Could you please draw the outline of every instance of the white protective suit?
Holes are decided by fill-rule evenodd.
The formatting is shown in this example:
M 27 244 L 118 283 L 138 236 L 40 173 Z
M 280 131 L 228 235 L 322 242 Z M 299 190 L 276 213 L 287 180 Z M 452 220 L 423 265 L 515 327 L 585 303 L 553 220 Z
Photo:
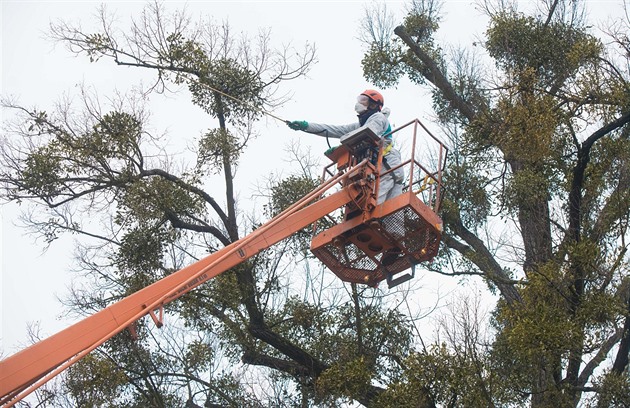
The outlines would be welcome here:
M 396 196 L 402 193 L 402 185 L 404 178 L 404 172 L 402 167 L 380 178 L 379 195 L 377 199 L 377 204 L 380 204 L 386 200 Z M 314 123 L 309 123 L 305 131 L 309 133 L 316 134 L 325 137 L 339 138 L 348 133 L 360 127 L 359 122 L 345 125 L 333 125 Z M 384 135 L 391 130 L 390 124 L 388 119 L 390 112 L 389 108 L 385 108 L 380 111 L 372 114 L 365 123 L 376 135 Z M 391 168 L 398 166 L 401 162 L 401 156 L 399 151 L 392 147 L 384 157 L 384 164 L 381 170 L 381 174 L 388 170 L 385 163 Z M 388 146 L 393 143 L 391 134 L 384 139 L 384 150 L 387 151 Z

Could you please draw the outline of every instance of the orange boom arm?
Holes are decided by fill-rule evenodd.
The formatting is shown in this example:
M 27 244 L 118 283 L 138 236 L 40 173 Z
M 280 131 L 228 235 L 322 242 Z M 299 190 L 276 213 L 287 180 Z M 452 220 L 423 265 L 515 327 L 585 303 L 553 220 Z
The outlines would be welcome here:
M 411 158 L 397 167 L 407 166 L 410 172 L 404 193 L 376 206 L 380 177 L 395 170 L 382 171 L 382 140 L 367 128 L 361 128 L 341 139 L 342 146 L 328 156 L 335 162 L 325 168 L 322 185 L 245 237 L 218 251 L 140 290 L 48 338 L 41 341 L 11 356 L 0 362 L 0 404 L 9 408 L 109 339 L 127 328 L 134 334 L 135 322 L 149 314 L 159 328 L 163 323 L 163 310 L 165 305 L 213 278 L 345 206 L 345 213 L 342 221 L 317 234 L 311 244 L 311 251 L 342 280 L 376 286 L 385 279 L 391 288 L 412 278 L 415 265 L 433 259 L 437 253 L 442 234 L 442 220 L 437 216 L 442 196 L 442 175 L 447 149 L 417 119 L 392 132 L 413 128 Z M 429 138 L 438 144 L 437 169 L 429 170 L 415 159 L 418 128 L 424 129 Z M 394 276 L 410 268 L 412 273 Z
M 365 163 L 361 163 L 352 170 L 329 180 L 279 215 L 242 239 L 178 271 L 86 318 L 54 335 L 31 346 L 0 362 L 0 404 L 11 406 L 85 355 L 147 314 L 160 326 L 163 306 L 211 279 L 295 233 L 350 202 L 360 200 L 368 194 L 371 186 L 360 181 L 368 178 L 365 172 L 371 169 Z M 357 180 L 341 190 L 311 204 L 306 205 L 319 197 L 336 184 L 352 178 Z

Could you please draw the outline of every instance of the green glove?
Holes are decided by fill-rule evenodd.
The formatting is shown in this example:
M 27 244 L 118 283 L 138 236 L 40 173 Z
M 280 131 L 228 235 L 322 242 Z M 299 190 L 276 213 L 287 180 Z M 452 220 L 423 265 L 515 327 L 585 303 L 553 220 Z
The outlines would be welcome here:
M 332 154 L 339 146 L 335 146 L 331 147 L 324 152 L 325 156 L 326 154 L 327 156 Z
M 308 127 L 308 122 L 304 121 L 287 121 L 285 122 L 291 129 L 295 130 L 299 130 L 303 131 L 307 129 Z

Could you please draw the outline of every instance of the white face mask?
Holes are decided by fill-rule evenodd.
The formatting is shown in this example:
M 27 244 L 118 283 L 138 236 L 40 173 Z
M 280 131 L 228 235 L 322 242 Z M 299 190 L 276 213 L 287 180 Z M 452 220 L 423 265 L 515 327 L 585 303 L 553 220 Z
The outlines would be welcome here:
M 355 112 L 358 114 L 360 114 L 366 111 L 368 107 L 358 102 L 355 105 Z

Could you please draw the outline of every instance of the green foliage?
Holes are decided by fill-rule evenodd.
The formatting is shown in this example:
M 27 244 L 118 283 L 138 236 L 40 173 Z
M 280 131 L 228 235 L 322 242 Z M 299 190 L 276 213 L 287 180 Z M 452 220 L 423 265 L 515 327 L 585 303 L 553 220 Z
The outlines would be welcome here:
M 274 217 L 295 203 L 318 187 L 319 183 L 317 180 L 305 175 L 291 175 L 271 187 L 271 196 L 270 203 L 265 206 L 265 213 L 270 217 Z M 310 248 L 310 241 L 313 235 L 313 226 L 309 225 L 290 237 L 292 250 L 302 254 Z M 318 225 L 323 228 L 329 226 L 327 220 L 319 220 Z
M 335 316 L 328 314 L 322 307 L 305 301 L 293 295 L 287 299 L 282 308 L 272 320 L 281 322 L 283 330 L 291 337 L 297 339 L 304 343 L 312 341 L 334 330 L 334 326 L 337 324 Z M 318 353 L 326 353 L 325 346 L 313 348 Z
M 80 403 L 76 402 L 74 406 L 101 406 L 126 408 L 183 406 L 183 402 L 172 383 L 165 381 L 167 377 L 159 374 L 174 371 L 180 369 L 180 360 L 173 355 L 167 355 L 158 349 L 152 350 L 150 338 L 154 335 L 150 333 L 152 323 L 144 320 L 138 320 L 135 325 L 138 338 L 133 338 L 128 330 L 123 331 L 101 346 L 95 355 L 99 365 L 90 363 L 91 370 L 83 373 L 87 378 L 77 378 L 76 386 L 80 387 L 82 382 L 91 379 L 93 374 L 95 379 L 100 379 L 99 374 L 104 371 L 98 366 L 114 367 L 112 373 L 108 375 L 101 387 L 106 390 L 113 388 L 117 393 L 102 405 L 96 403 L 98 394 L 87 392 L 79 395 L 85 399 Z M 119 385 L 114 374 L 124 376 Z M 91 367 L 98 367 L 101 371 L 97 372 Z M 111 381 L 111 388 L 106 385 Z
M 359 399 L 368 392 L 373 373 L 371 371 L 366 361 L 365 357 L 362 356 L 356 359 L 335 364 L 318 377 L 316 386 L 316 390 L 320 397 L 327 399 L 333 396 L 350 400 Z
M 531 168 L 527 168 L 511 176 L 507 181 L 505 190 L 502 197 L 502 203 L 508 208 L 515 211 L 520 208 L 533 208 L 535 204 L 548 199 L 550 190 L 549 179 L 541 172 Z
M 417 43 L 421 43 L 424 45 L 433 45 L 433 35 L 438 30 L 439 26 L 437 19 L 429 13 L 423 12 L 411 12 L 404 18 L 404 26 L 407 32 Z
M 118 206 L 114 220 L 119 226 L 124 228 L 119 248 L 113 257 L 118 273 L 126 284 L 126 292 L 131 293 L 142 288 L 164 276 L 166 269 L 164 258 L 167 248 L 181 237 L 181 232 L 171 228 L 169 224 L 165 224 L 165 214 L 185 218 L 203 211 L 203 203 L 200 199 L 177 185 L 160 177 L 141 179 L 127 185 L 118 197 Z
M 534 95 L 527 82 L 521 82 L 516 94 L 499 100 L 496 109 L 493 113 L 495 117 L 495 121 L 490 138 L 493 145 L 499 147 L 508 161 L 516 159 L 537 165 L 546 163 L 551 157 L 551 148 L 555 130 L 558 126 L 559 122 L 554 106 L 555 102 L 551 97 L 546 96 Z
M 133 115 L 123 112 L 113 111 L 102 116 L 93 126 L 91 130 L 84 133 L 70 132 L 51 123 L 44 112 L 34 118 L 29 128 L 30 132 L 49 135 L 50 139 L 28 153 L 25 158 L 20 177 L 19 189 L 23 190 L 52 201 L 62 195 L 70 195 L 85 188 L 87 178 L 91 176 L 100 178 L 91 183 L 106 182 L 112 178 L 125 179 L 138 163 L 137 158 L 140 153 L 137 148 L 142 135 L 142 130 L 139 120 Z
M 187 83 L 192 96 L 192 102 L 200 107 L 213 117 L 219 118 L 235 125 L 246 125 L 248 119 L 254 119 L 261 116 L 260 110 L 265 101 L 263 93 L 265 85 L 258 74 L 241 63 L 236 58 L 228 56 L 215 56 L 201 44 L 185 37 L 182 32 L 176 32 L 169 35 L 166 39 L 168 54 L 159 58 L 159 62 L 168 64 L 172 67 L 178 67 L 174 70 L 176 83 Z
M 94 33 L 86 35 L 86 43 L 90 46 L 86 47 L 90 62 L 95 62 L 99 60 L 102 56 L 107 54 L 113 44 L 110 37 L 106 34 L 98 33 Z
M 500 374 L 494 371 L 488 353 L 481 348 L 456 351 L 448 348 L 445 343 L 432 345 L 424 351 L 411 353 L 402 363 L 404 368 L 387 389 L 376 400 L 376 405 L 383 408 L 446 406 L 457 408 L 492 406 L 504 406 L 521 403 L 520 397 L 504 387 Z
M 189 80 L 189 88 L 193 97 L 192 101 L 214 117 L 223 117 L 227 122 L 237 125 L 245 125 L 248 119 L 254 119 L 262 115 L 260 110 L 264 101 L 263 93 L 264 85 L 258 75 L 232 58 L 222 58 L 208 62 L 207 71 L 197 80 Z M 231 95 L 228 99 L 223 94 Z
M 480 78 L 466 72 L 458 72 L 456 71 L 451 73 L 450 81 L 454 91 L 470 104 L 476 110 L 481 110 L 487 103 L 487 91 L 483 89 L 484 86 Z M 432 98 L 433 108 L 437 116 L 439 122 L 444 124 L 462 122 L 466 122 L 461 113 L 449 100 L 445 99 L 441 93 L 437 92 L 432 92 Z
M 96 353 L 91 353 L 80 360 L 67 371 L 64 381 L 64 385 L 70 398 L 79 406 L 88 408 L 103 407 L 112 407 L 121 406 L 116 402 L 120 401 L 121 392 L 124 388 L 128 381 L 127 374 L 111 360 Z
M 620 135 L 607 138 L 594 147 L 589 164 L 586 171 L 588 176 L 585 181 L 583 202 L 591 218 L 592 229 L 587 232 L 592 233 L 594 228 L 598 229 L 597 234 L 612 234 L 624 224 L 620 220 L 624 219 L 630 206 L 630 189 L 620 187 L 626 185 L 628 177 L 627 164 L 630 160 L 630 141 L 627 136 Z M 612 189 L 617 190 L 608 197 L 608 192 Z M 604 205 L 607 198 L 609 205 Z
M 284 179 L 271 188 L 271 207 L 269 208 L 270 216 L 275 216 L 305 196 L 312 191 L 319 185 L 317 180 L 304 175 L 302 176 L 293 175 Z
M 143 132 L 141 123 L 139 119 L 133 115 L 123 112 L 113 111 L 103 116 L 93 128 L 93 132 L 91 137 L 83 139 L 84 143 L 81 148 L 93 154 L 101 154 L 105 157 L 119 159 L 125 159 L 135 152 Z
M 594 402 L 586 406 L 591 407 L 630 407 L 630 370 L 626 370 L 623 374 L 609 373 L 606 374 L 596 381 L 596 384 L 599 388 L 599 397 L 596 402 Z
M 243 317 L 242 295 L 237 278 L 238 269 L 254 268 L 254 263 L 247 262 L 223 273 L 184 297 L 180 298 L 173 306 L 184 321 L 187 328 L 204 333 L 215 333 L 221 345 L 224 354 L 231 362 L 236 363 L 241 360 L 243 351 L 246 347 L 251 346 L 252 342 L 251 338 L 247 336 L 242 326 L 247 324 Z M 213 318 L 218 313 L 221 317 L 218 322 Z M 201 354 L 205 359 L 210 354 Z
M 162 63 L 177 64 L 182 70 L 200 73 L 206 72 L 210 63 L 207 55 L 200 44 L 185 38 L 184 34 L 180 32 L 176 32 L 167 36 L 166 40 L 166 44 L 168 51 L 167 55 L 162 56 L 157 60 Z
M 401 58 L 401 51 L 393 43 L 386 43 L 385 45 L 375 44 L 371 44 L 369 48 L 364 55 L 361 62 L 363 71 L 363 76 L 376 85 L 383 88 L 393 87 L 397 84 L 405 72 L 403 64 L 399 63 Z
M 35 195 L 48 197 L 55 196 L 62 190 L 63 186 L 60 180 L 63 175 L 63 157 L 58 155 L 56 151 L 55 145 L 51 145 L 42 147 L 30 154 L 28 156 L 24 162 L 24 167 L 22 171 L 22 189 Z
M 187 367 L 186 371 L 197 371 L 202 372 L 209 369 L 215 355 L 214 351 L 211 344 L 198 340 L 189 343 L 186 347 L 186 353 L 183 364 Z
M 129 274 L 148 273 L 154 272 L 161 267 L 165 249 L 168 240 L 165 232 L 158 229 L 134 228 L 126 233 L 121 241 L 119 250 L 116 256 L 118 267 L 123 275 Z
M 445 198 L 442 204 L 442 217 L 446 219 L 453 217 L 461 218 L 465 225 L 476 227 L 481 225 L 488 216 L 490 212 L 492 203 L 487 188 L 489 181 L 472 163 L 464 162 L 457 164 L 451 164 L 448 169 L 444 177 L 444 182 L 448 187 L 448 194 Z
M 564 278 L 556 265 L 550 264 L 543 267 L 535 274 L 530 275 L 528 285 L 522 289 L 523 305 L 518 307 L 510 307 L 502 303 L 497 308 L 495 316 L 498 332 L 492 352 L 492 368 L 501 376 L 505 378 L 509 387 L 525 394 L 540 390 L 536 382 L 540 377 L 542 369 L 549 378 L 560 375 L 557 365 L 569 350 L 579 346 L 582 338 L 580 324 L 570 314 L 568 292 Z M 544 389 L 559 404 L 568 404 L 567 396 L 562 394 L 560 390 L 550 385 Z
M 387 310 L 381 306 L 361 304 L 359 317 L 356 315 L 354 305 L 346 304 L 340 307 L 328 308 L 307 302 L 295 296 L 289 298 L 280 310 L 270 316 L 269 323 L 294 344 L 306 350 L 318 360 L 329 366 L 316 380 L 313 397 L 317 404 L 324 406 L 334 406 L 334 401 L 339 399 L 347 401 L 361 397 L 374 381 L 387 382 L 396 370 L 396 365 L 393 360 L 399 356 L 403 358 L 407 355 L 412 337 L 411 329 L 405 316 L 395 310 Z
M 210 169 L 216 174 L 222 172 L 226 163 L 230 163 L 233 167 L 237 165 L 242 149 L 238 139 L 231 133 L 228 130 L 217 128 L 208 131 L 201 139 L 199 143 L 198 163 L 198 167 L 209 165 Z
M 388 42 L 373 42 L 361 61 L 365 78 L 380 87 L 391 87 L 396 85 L 403 75 L 407 75 L 411 81 L 417 84 L 425 84 L 426 67 L 411 51 L 405 50 L 400 40 L 393 38 Z M 403 25 L 407 33 L 415 39 L 418 45 L 423 51 L 440 61 L 442 52 L 434 47 L 432 35 L 439 27 L 435 18 L 419 13 L 412 12 L 406 17 Z
M 496 320 L 503 329 L 502 334 L 508 342 L 512 343 L 511 349 L 518 352 L 524 360 L 542 357 L 555 357 L 570 344 L 576 340 L 573 323 L 567 307 L 566 285 L 560 272 L 555 265 L 550 264 L 545 267 L 540 267 L 537 273 L 533 274 L 529 277 L 528 284 L 522 291 L 525 306 L 517 308 L 500 308 Z
M 164 216 L 166 210 L 176 215 L 183 216 L 196 214 L 203 211 L 204 203 L 200 198 L 178 185 L 161 177 L 147 177 L 149 178 L 138 179 L 126 185 L 119 198 L 119 205 L 115 220 L 117 224 L 123 226 L 138 225 L 149 226 L 163 224 Z
M 601 52 L 602 46 L 599 40 L 587 34 L 582 27 L 571 26 L 561 22 L 554 22 L 546 23 L 538 18 L 512 13 L 502 13 L 493 17 L 490 27 L 486 33 L 487 37 L 486 46 L 490 56 L 494 58 L 498 66 L 509 72 L 519 73 L 529 68 L 533 68 L 541 81 L 547 85 L 554 84 L 558 79 L 563 80 L 572 75 L 586 63 L 597 58 Z
M 338 369 L 342 370 L 346 364 L 355 365 L 357 361 L 363 359 L 375 377 L 386 377 L 391 375 L 391 356 L 405 356 L 409 349 L 412 337 L 411 329 L 405 316 L 395 310 L 389 310 L 373 305 L 361 305 L 360 316 L 356 316 L 354 307 L 350 304 L 331 310 L 326 310 L 296 298 L 292 298 L 284 305 L 284 311 L 276 318 L 282 321 L 282 326 L 296 343 L 312 351 L 320 360 L 332 365 L 341 364 Z M 359 323 L 362 329 L 358 331 Z

